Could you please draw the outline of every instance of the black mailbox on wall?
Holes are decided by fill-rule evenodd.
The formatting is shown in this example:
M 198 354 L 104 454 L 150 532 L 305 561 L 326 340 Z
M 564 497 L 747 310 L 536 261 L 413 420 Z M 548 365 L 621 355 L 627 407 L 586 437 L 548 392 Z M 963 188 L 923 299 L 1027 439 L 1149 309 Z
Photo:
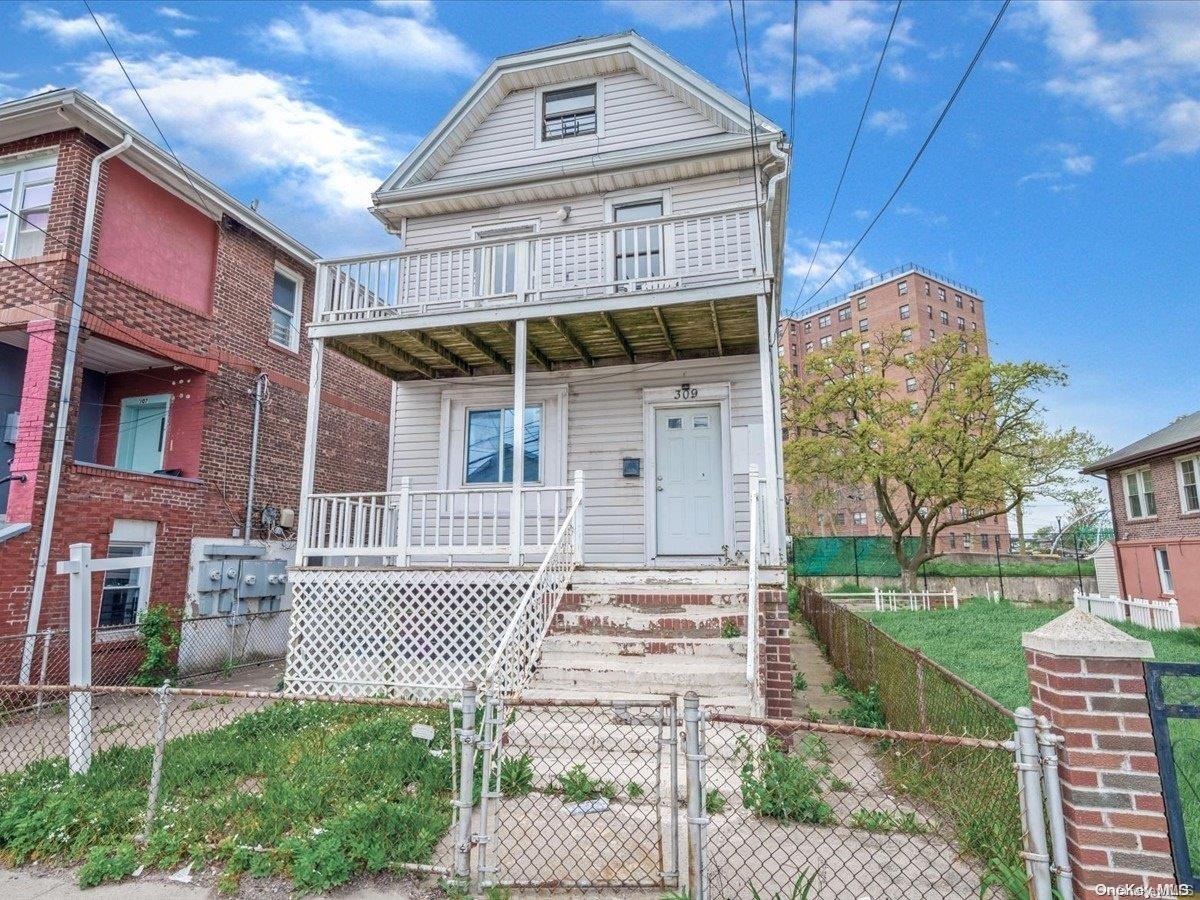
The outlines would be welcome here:
M 642 462 L 641 458 L 635 457 L 624 457 L 622 460 L 622 476 L 628 478 L 634 478 L 641 477 L 641 466 Z

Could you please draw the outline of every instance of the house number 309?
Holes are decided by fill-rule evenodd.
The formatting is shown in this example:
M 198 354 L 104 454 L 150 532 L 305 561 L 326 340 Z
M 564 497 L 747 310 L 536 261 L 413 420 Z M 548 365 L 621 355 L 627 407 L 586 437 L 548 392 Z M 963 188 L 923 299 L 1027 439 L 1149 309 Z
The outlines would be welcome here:
M 698 390 L 687 383 L 683 383 L 675 392 L 675 399 L 695 399 L 698 395 Z

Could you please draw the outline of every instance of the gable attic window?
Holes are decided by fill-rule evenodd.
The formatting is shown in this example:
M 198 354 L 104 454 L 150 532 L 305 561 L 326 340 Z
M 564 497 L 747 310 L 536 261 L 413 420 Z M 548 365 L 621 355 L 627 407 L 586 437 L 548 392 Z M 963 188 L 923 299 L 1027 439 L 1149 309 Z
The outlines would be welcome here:
M 595 83 L 548 91 L 542 93 L 542 115 L 541 134 L 543 142 L 572 137 L 597 134 L 597 91 Z

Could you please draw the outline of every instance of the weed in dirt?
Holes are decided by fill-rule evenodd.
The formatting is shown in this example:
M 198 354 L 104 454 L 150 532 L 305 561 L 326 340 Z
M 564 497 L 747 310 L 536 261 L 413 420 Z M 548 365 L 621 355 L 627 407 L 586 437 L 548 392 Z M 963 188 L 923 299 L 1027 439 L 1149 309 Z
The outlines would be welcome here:
M 789 755 L 777 741 L 771 741 L 755 750 L 743 736 L 740 740 L 743 761 L 740 772 L 743 805 L 761 817 L 819 825 L 831 824 L 834 817 L 831 807 L 822 798 L 821 785 L 828 775 L 828 769 L 818 758 L 811 755 L 815 749 L 807 741 Z
M 722 627 L 721 632 L 722 638 L 729 639 L 740 637 L 742 633 L 740 628 L 736 624 L 731 621 L 726 621 Z
M 711 789 L 706 793 L 705 800 L 705 811 L 709 814 L 719 814 L 723 812 L 727 805 L 727 801 L 723 794 L 717 789 Z
M 564 797 L 568 802 L 579 803 L 602 797 L 611 800 L 616 796 L 616 789 L 614 785 L 601 779 L 592 777 L 581 764 L 575 764 L 560 775 L 558 779 L 559 785 Z
M 858 809 L 854 811 L 849 822 L 850 827 L 877 833 L 889 833 L 920 834 L 929 831 L 928 827 L 919 820 L 914 812 L 899 814 L 890 811 Z

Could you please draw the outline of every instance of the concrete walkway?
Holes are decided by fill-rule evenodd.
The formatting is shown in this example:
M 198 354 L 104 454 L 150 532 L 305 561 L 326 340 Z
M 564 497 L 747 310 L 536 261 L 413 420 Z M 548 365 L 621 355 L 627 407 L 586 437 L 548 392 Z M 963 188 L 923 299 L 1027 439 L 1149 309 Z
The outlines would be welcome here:
M 826 659 L 817 643 L 810 637 L 802 622 L 793 622 L 790 630 L 792 673 L 804 675 L 805 690 L 793 691 L 793 715 L 797 718 L 808 718 L 812 710 L 826 717 L 846 707 L 847 703 L 842 697 L 829 689 L 835 677 L 835 671 Z

